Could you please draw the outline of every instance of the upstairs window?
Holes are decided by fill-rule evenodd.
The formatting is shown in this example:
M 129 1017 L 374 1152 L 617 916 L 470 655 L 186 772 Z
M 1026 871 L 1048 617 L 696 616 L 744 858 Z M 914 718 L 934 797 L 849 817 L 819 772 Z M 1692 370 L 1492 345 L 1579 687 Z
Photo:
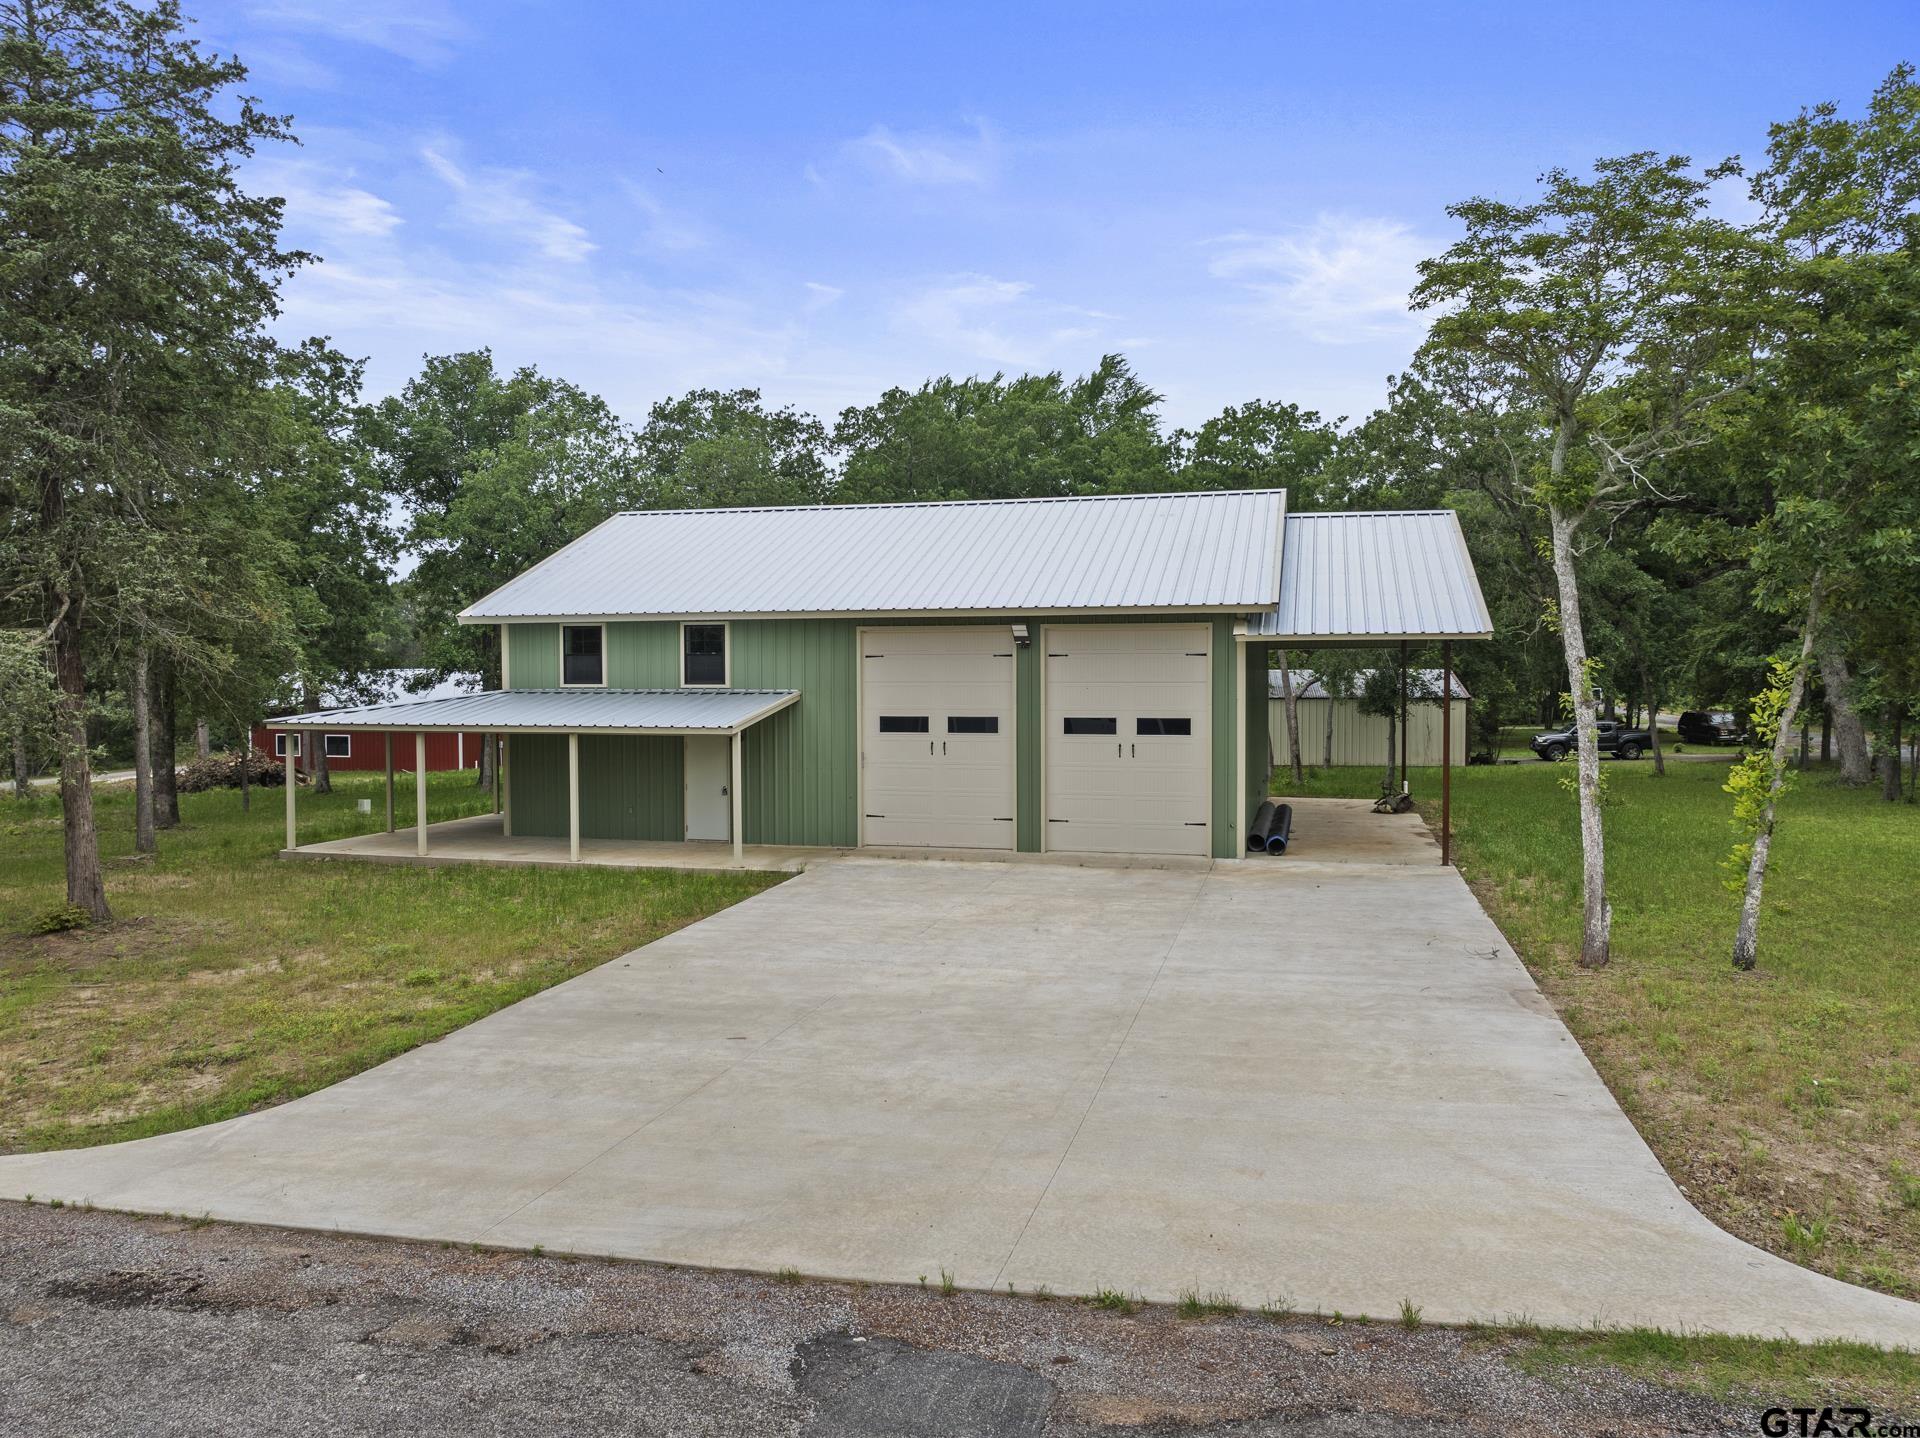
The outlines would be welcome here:
M 561 628 L 562 658 L 561 682 L 563 687 L 600 687 L 605 685 L 604 651 L 604 625 L 566 625 Z
M 682 684 L 686 687 L 705 687 L 724 686 L 728 683 L 727 627 L 723 622 L 702 624 L 686 624 L 682 626 L 683 667 Z

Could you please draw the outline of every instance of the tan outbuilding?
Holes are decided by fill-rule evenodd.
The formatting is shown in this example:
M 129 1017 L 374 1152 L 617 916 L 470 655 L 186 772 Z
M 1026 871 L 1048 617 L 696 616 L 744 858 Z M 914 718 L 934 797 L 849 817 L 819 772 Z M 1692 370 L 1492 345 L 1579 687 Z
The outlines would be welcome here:
M 1348 695 L 1330 695 L 1322 679 L 1310 670 L 1293 670 L 1302 762 L 1308 765 L 1383 766 L 1387 759 L 1390 726 L 1395 722 L 1386 715 L 1363 713 L 1357 694 L 1365 684 L 1365 674 L 1355 676 Z M 1450 728 L 1453 765 L 1465 764 L 1468 751 L 1468 716 L 1471 696 L 1457 675 L 1452 676 L 1451 725 L 1445 724 L 1438 699 L 1442 682 L 1441 669 L 1419 669 L 1408 673 L 1407 762 L 1413 767 L 1439 766 L 1442 761 L 1443 729 Z M 1286 726 L 1281 671 L 1269 670 L 1270 735 L 1276 764 L 1285 764 Z M 1326 758 L 1329 725 L 1332 731 L 1331 761 Z

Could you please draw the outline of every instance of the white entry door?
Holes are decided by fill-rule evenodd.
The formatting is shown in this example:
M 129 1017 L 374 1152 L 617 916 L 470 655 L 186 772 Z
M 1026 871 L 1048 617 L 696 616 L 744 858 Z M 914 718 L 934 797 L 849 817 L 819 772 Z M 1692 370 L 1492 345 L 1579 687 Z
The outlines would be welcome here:
M 684 805 L 685 835 L 688 840 L 731 841 L 731 741 L 729 737 L 686 736 L 683 741 Z
M 1015 847 L 1015 647 L 1010 627 L 877 628 L 861 630 L 862 835 L 867 845 L 1007 849 Z
M 1052 851 L 1207 855 L 1210 851 L 1210 631 L 1207 625 L 1048 626 L 1043 635 L 1046 650 L 1045 844 Z

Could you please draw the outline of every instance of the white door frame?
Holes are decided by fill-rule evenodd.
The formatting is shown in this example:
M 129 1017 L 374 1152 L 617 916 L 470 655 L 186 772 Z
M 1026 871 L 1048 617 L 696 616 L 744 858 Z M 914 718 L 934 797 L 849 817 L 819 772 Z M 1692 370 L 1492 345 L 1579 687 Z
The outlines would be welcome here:
M 738 812 L 737 778 L 734 773 L 733 756 L 737 738 L 721 732 L 713 735 L 687 735 L 682 737 L 683 799 L 683 840 L 690 842 L 726 842 L 740 838 L 736 829 L 736 816 Z M 727 803 L 722 806 L 729 832 L 724 835 L 695 837 L 690 833 L 692 816 L 691 787 L 693 768 L 690 759 L 696 743 L 721 745 L 721 771 L 727 775 Z
M 1050 843 L 1050 820 L 1045 772 L 1046 758 L 1052 736 L 1047 703 L 1046 675 L 1048 669 L 1049 635 L 1056 629 L 1076 629 L 1159 628 L 1163 625 L 1136 622 L 1096 625 L 1071 623 L 1041 626 L 1039 666 L 1040 790 L 1039 795 L 1041 852 L 1078 852 L 1073 850 L 1055 850 Z M 1207 817 L 1207 855 L 1212 856 L 1213 842 L 1212 835 L 1215 769 L 1214 765 L 1212 711 L 1216 647 L 1212 617 L 1182 615 L 1165 626 L 1171 628 L 1198 625 L 1207 637 L 1207 672 L 1204 687 L 1204 749 L 1206 768 L 1205 810 Z

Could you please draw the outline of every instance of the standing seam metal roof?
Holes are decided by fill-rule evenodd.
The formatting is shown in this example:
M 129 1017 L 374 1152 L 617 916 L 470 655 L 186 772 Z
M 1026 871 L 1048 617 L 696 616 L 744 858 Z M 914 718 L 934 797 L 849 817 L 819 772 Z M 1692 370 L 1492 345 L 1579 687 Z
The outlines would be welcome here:
M 744 728 L 795 701 L 799 691 L 754 689 L 657 689 L 635 690 L 573 688 L 565 689 L 513 689 L 321 711 L 269 720 L 268 728 L 524 730 L 710 731 L 724 733 Z
M 1253 490 L 913 504 L 644 511 L 614 516 L 462 612 L 463 622 L 580 617 L 1147 610 L 1169 608 L 1253 611 L 1271 608 L 1280 596 L 1285 491 Z
M 1456 514 L 1450 510 L 1290 514 L 1285 517 L 1280 601 L 1250 632 L 1254 637 L 1281 639 L 1391 640 L 1405 638 L 1489 638 L 1493 627 Z

